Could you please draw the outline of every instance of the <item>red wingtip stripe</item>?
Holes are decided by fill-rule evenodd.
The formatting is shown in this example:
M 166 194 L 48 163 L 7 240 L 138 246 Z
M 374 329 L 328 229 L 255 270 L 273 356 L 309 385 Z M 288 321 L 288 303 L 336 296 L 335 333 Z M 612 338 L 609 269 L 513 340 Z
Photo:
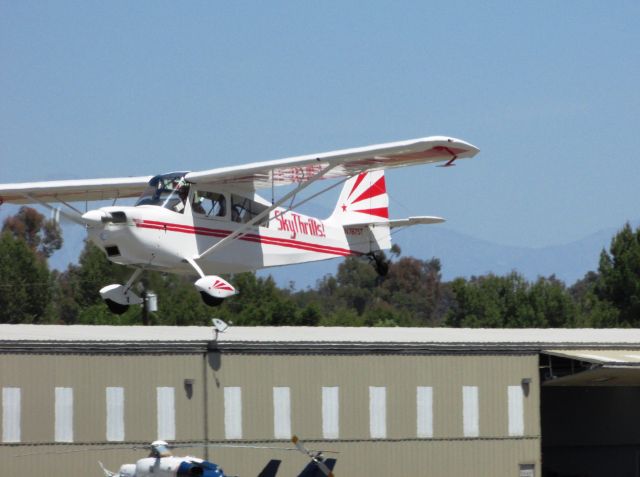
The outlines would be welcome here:
M 377 181 L 359 196 L 351 203 L 356 203 L 364 200 L 382 195 L 386 193 L 386 188 L 385 179 L 382 175 Z

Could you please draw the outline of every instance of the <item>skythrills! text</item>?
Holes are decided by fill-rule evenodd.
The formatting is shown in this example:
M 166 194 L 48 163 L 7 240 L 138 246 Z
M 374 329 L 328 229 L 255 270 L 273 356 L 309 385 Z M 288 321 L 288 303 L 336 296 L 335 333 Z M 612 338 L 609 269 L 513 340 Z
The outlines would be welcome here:
M 300 214 L 292 213 L 286 215 L 276 210 L 275 217 L 278 222 L 278 231 L 287 231 L 291 233 L 290 238 L 294 239 L 299 234 L 321 237 L 326 237 L 324 224 L 312 218 L 305 219 Z

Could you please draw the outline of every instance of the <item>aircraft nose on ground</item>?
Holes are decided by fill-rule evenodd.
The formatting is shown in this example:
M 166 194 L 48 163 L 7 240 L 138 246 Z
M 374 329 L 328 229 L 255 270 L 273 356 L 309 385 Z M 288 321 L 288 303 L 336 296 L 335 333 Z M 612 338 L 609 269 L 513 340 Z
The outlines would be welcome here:
M 81 217 L 85 224 L 89 226 L 101 225 L 110 218 L 109 214 L 99 210 L 91 210 L 83 214 Z

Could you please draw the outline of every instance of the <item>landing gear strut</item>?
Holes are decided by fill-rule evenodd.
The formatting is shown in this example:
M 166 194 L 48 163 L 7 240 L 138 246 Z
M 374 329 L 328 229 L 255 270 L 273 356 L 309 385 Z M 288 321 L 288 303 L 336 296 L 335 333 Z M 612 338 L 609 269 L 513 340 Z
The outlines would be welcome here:
M 388 273 L 389 269 L 389 262 L 382 251 L 378 251 L 376 252 L 371 252 L 366 256 L 369 258 L 370 262 L 380 277 L 386 277 Z
M 107 285 L 100 290 L 100 294 L 111 312 L 119 315 L 125 313 L 128 309 L 130 305 L 136 305 L 144 303 L 142 299 L 130 290 L 131 288 L 142 272 L 142 269 L 137 269 L 125 285 L 115 284 Z

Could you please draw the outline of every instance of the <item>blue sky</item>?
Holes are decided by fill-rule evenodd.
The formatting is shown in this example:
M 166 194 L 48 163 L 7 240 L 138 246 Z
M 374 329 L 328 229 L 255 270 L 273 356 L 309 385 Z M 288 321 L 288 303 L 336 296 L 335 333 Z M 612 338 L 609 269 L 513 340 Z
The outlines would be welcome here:
M 640 126 L 640 2 L 544 2 L 243 2 L 81 1 L 37 2 L 0 0 L 0 182 L 143 175 L 178 170 L 196 170 L 438 134 L 463 138 L 482 149 L 477 158 L 446 170 L 429 166 L 390 171 L 387 178 L 393 216 L 434 214 L 448 218 L 447 228 L 495 243 L 538 247 L 572 241 L 596 231 L 640 218 L 638 195 Z M 336 193 L 316 203 L 317 210 L 331 211 Z

